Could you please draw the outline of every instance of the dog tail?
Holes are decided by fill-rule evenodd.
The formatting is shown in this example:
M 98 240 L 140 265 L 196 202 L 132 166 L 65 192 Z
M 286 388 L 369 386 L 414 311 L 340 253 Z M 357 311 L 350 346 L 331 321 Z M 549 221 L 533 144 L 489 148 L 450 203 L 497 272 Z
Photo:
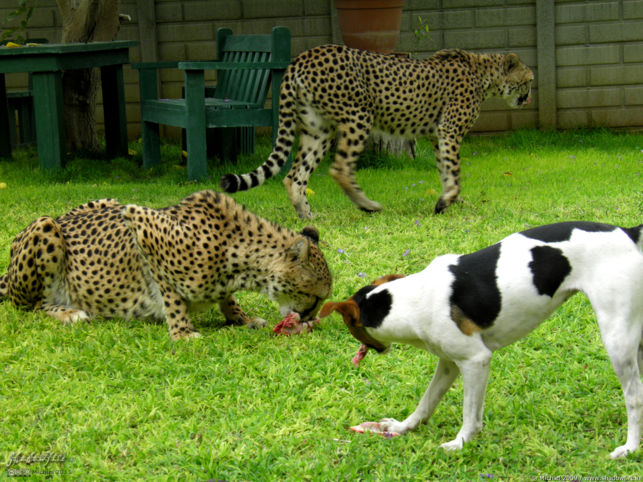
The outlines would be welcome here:
M 278 132 L 273 150 L 266 162 L 248 174 L 225 174 L 220 181 L 220 186 L 225 192 L 230 193 L 248 190 L 262 184 L 266 180 L 278 174 L 288 160 L 293 144 L 296 133 L 296 99 L 297 95 L 293 70 L 289 68 L 284 76 L 281 86 L 279 108 Z
M 629 228 L 621 228 L 633 241 L 643 252 L 643 224 L 637 226 Z

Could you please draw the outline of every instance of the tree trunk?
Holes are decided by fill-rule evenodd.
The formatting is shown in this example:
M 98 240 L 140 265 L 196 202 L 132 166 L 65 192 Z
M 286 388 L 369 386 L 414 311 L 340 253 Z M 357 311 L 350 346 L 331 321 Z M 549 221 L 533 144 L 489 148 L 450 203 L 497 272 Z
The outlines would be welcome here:
M 67 138 L 67 148 L 72 151 L 99 151 L 99 146 L 94 115 L 97 94 L 100 78 L 98 69 L 64 71 L 62 78 L 65 109 L 65 119 Z M 62 38 L 63 43 L 102 41 L 110 41 L 115 39 L 119 25 L 119 18 L 120 0 L 57 0 L 58 6 L 62 16 L 63 29 Z

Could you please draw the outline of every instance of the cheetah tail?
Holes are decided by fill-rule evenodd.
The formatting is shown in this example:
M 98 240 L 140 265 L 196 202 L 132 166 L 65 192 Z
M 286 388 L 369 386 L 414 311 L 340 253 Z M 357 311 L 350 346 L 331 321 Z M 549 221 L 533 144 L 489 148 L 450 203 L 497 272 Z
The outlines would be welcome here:
M 0 277 L 0 299 L 3 299 L 8 297 L 8 274 L 6 274 Z
M 287 161 L 290 154 L 295 136 L 295 115 L 294 111 L 296 92 L 292 77 L 287 70 L 282 83 L 280 94 L 278 133 L 272 152 L 266 162 L 250 173 L 238 175 L 234 174 L 225 174 L 220 181 L 220 185 L 223 191 L 230 193 L 248 190 L 262 184 L 266 180 L 278 174 Z

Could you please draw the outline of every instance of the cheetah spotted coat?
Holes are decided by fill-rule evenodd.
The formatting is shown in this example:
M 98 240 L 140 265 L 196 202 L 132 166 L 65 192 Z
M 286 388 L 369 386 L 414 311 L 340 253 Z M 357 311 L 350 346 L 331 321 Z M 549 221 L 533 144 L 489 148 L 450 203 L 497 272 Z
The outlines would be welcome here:
M 534 74 L 513 54 L 479 54 L 458 50 L 442 50 L 425 60 L 403 58 L 335 45 L 326 45 L 302 52 L 288 68 L 281 86 L 278 136 L 274 148 L 267 161 L 253 172 L 243 175 L 227 174 L 221 180 L 221 186 L 227 193 L 253 188 L 278 173 L 287 160 L 297 131 L 299 135 L 298 152 L 284 183 L 290 199 L 300 218 L 311 218 L 312 214 L 305 193 L 309 178 L 337 136 L 336 155 L 329 172 L 348 197 L 360 208 L 366 211 L 378 211 L 382 206 L 366 197 L 356 182 L 354 172 L 358 158 L 370 133 L 377 132 L 392 136 L 410 138 L 426 135 L 433 144 L 443 191 L 435 207 L 435 212 L 441 212 L 457 198 L 460 192 L 460 143 L 478 117 L 482 101 L 493 95 L 502 96 L 512 108 L 530 103 L 530 89 Z
M 331 290 L 331 276 L 325 260 L 317 245 L 317 229 L 309 227 L 298 234 L 254 215 L 225 195 L 211 191 L 200 191 L 184 199 L 177 205 L 162 209 L 152 209 L 135 205 L 124 206 L 114 200 L 106 199 L 85 204 L 55 219 L 45 216 L 37 219 L 17 235 L 11 246 L 9 272 L 0 278 L 0 299 L 7 298 L 18 307 L 41 310 L 65 323 L 100 317 L 130 318 L 166 320 L 172 339 L 198 336 L 189 315 L 217 303 L 228 322 L 253 326 L 266 324 L 262 319 L 249 317 L 236 302 L 233 293 L 240 290 L 250 290 L 263 293 L 279 303 L 281 315 L 296 311 L 303 322 L 312 319 Z

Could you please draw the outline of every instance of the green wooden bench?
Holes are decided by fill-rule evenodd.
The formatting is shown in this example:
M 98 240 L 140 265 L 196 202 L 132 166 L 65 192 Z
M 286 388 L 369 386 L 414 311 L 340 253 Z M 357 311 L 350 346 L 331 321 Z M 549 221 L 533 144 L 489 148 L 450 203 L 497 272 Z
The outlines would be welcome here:
M 29 76 L 29 83 L 28 90 L 18 91 L 11 91 L 6 93 L 9 118 L 9 134 L 11 146 L 14 147 L 35 144 L 36 140 L 36 135 L 33 104 L 32 85 L 31 76 Z M 44 38 L 28 39 L 29 44 L 33 45 L 38 44 L 49 44 L 48 39 Z M 5 46 L 6 43 L 0 44 Z
M 33 108 L 33 99 L 31 91 L 7 92 L 7 105 L 9 116 L 9 134 L 11 146 L 16 147 L 36 143 L 36 135 Z
M 204 179 L 207 174 L 207 128 L 238 128 L 235 136 L 245 150 L 254 145 L 254 128 L 258 126 L 273 126 L 273 141 L 277 134 L 279 91 L 284 72 L 290 61 L 290 31 L 284 27 L 274 27 L 269 35 L 233 35 L 230 29 L 218 29 L 216 37 L 217 61 L 158 62 L 133 64 L 133 68 L 138 69 L 141 101 L 141 112 L 144 167 L 150 167 L 160 164 L 159 124 L 181 127 L 186 131 L 187 162 L 188 180 Z M 185 72 L 184 98 L 170 99 L 158 98 L 158 72 L 162 68 L 178 68 Z M 205 87 L 204 70 L 217 70 L 217 82 L 215 87 Z M 271 107 L 265 108 L 267 95 L 271 84 L 273 92 Z

